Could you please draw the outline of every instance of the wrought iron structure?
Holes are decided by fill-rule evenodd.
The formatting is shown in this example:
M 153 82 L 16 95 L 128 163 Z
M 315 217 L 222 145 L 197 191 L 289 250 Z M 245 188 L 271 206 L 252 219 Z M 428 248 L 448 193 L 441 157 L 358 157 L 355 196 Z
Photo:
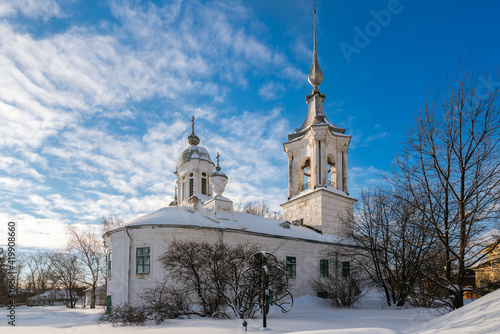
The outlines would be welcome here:
M 288 288 L 288 278 L 284 270 L 280 268 L 278 261 L 274 255 L 265 251 L 261 251 L 252 255 L 249 260 L 249 268 L 244 271 L 241 275 L 241 288 L 238 294 L 238 298 L 240 305 L 240 312 L 242 316 L 252 314 L 258 307 L 263 315 L 263 327 L 267 328 L 267 315 L 269 311 L 269 307 L 274 305 L 280 308 L 283 313 L 289 312 L 293 305 L 293 297 Z

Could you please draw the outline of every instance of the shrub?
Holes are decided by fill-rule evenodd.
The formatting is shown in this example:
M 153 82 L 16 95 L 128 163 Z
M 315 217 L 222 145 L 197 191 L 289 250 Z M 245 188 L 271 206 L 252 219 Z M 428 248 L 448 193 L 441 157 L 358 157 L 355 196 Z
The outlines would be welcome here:
M 349 307 L 355 304 L 362 296 L 362 290 L 360 286 L 360 282 L 354 279 L 350 279 L 333 275 L 328 278 L 322 278 L 314 279 L 310 284 L 312 289 L 317 292 L 318 296 L 329 300 L 331 306 L 338 307 Z
M 144 289 L 142 300 L 144 300 L 145 310 L 148 318 L 159 324 L 167 319 L 173 319 L 185 316 L 196 315 L 201 315 L 200 313 L 194 310 L 192 306 L 193 304 L 188 291 L 181 288 L 176 288 L 170 285 L 166 282 L 159 282 L 154 286 L 150 288 Z
M 104 313 L 101 314 L 98 320 L 98 323 L 110 323 L 114 326 L 121 325 L 144 325 L 148 318 L 147 313 L 144 307 L 140 306 L 136 306 L 129 304 L 123 304 L 118 306 L 114 306 L 110 314 Z
M 198 315 L 219 318 L 230 318 L 226 311 L 231 311 L 239 317 L 239 308 L 237 296 L 241 286 L 240 275 L 247 266 L 247 261 L 256 251 L 255 246 L 243 245 L 231 246 L 221 243 L 214 244 L 205 242 L 187 241 L 175 241 L 169 245 L 167 250 L 159 259 L 163 266 L 168 272 L 169 277 L 175 280 L 178 291 L 182 291 L 189 300 L 199 307 Z

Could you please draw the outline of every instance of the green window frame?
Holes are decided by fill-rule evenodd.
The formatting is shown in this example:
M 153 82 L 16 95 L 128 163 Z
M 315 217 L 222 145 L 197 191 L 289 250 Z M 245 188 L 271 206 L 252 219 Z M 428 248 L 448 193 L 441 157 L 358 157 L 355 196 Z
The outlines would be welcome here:
M 350 262 L 348 261 L 344 261 L 346 262 L 342 262 L 342 276 L 346 279 L 350 279 L 351 273 Z
M 286 273 L 289 278 L 296 278 L 296 257 L 287 256 L 286 259 Z
M 136 274 L 149 274 L 150 272 L 150 247 L 140 247 L 136 248 Z
M 327 299 L 328 297 L 328 293 L 325 291 L 318 291 L 317 293 L 317 297 L 324 299 Z
M 112 272 L 112 253 L 111 251 L 108 255 L 108 278 L 111 278 Z
M 325 259 L 320 259 L 320 263 L 319 270 L 320 278 L 328 278 L 329 276 L 329 260 Z

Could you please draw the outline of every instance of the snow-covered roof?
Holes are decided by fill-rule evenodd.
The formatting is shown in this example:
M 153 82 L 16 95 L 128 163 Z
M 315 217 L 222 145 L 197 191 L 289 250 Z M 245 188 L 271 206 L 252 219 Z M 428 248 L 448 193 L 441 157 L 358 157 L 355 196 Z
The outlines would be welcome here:
M 68 290 L 64 289 L 60 289 L 62 290 L 49 290 L 37 295 L 28 298 L 29 300 L 42 299 L 65 299 L 69 298 L 69 294 Z M 73 292 L 73 297 L 77 297 L 76 293 Z
M 210 218 L 204 215 L 202 211 L 196 211 L 184 206 L 166 207 L 149 214 L 140 217 L 129 222 L 126 226 L 130 228 L 135 228 L 146 225 L 179 227 L 182 228 L 201 228 L 227 230 L 238 232 L 261 235 L 278 238 L 293 239 L 301 239 L 316 242 L 342 244 L 350 244 L 346 238 L 327 234 L 321 234 L 306 227 L 293 225 L 281 220 L 276 220 L 250 214 L 241 212 L 233 212 L 233 215 L 226 215 L 218 219 Z
M 101 284 L 103 285 L 96 286 L 96 291 L 104 291 L 106 290 L 106 286 L 105 284 Z M 92 287 L 90 287 L 86 289 L 85 292 L 91 291 L 92 289 Z

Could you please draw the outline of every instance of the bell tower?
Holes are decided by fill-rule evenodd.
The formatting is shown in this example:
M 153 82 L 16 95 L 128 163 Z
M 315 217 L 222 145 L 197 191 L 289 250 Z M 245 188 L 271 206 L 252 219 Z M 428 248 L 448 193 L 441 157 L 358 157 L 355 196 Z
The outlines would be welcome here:
M 356 200 L 349 197 L 347 183 L 347 155 L 351 137 L 345 134 L 345 130 L 329 122 L 323 110 L 325 95 L 320 92 L 319 87 L 323 79 L 323 74 L 318 62 L 316 40 L 316 11 L 314 11 L 314 47 L 312 63 L 307 80 L 313 87 L 312 92 L 306 96 L 306 102 L 308 106 L 307 116 L 301 127 L 295 130 L 295 133 L 288 135 L 288 142 L 284 143 L 284 149 L 287 155 L 288 163 L 288 201 L 282 204 L 284 211 L 285 218 L 295 224 L 307 226 L 321 233 L 340 235 L 344 234 L 342 231 L 345 227 L 342 221 L 353 209 L 353 205 Z

